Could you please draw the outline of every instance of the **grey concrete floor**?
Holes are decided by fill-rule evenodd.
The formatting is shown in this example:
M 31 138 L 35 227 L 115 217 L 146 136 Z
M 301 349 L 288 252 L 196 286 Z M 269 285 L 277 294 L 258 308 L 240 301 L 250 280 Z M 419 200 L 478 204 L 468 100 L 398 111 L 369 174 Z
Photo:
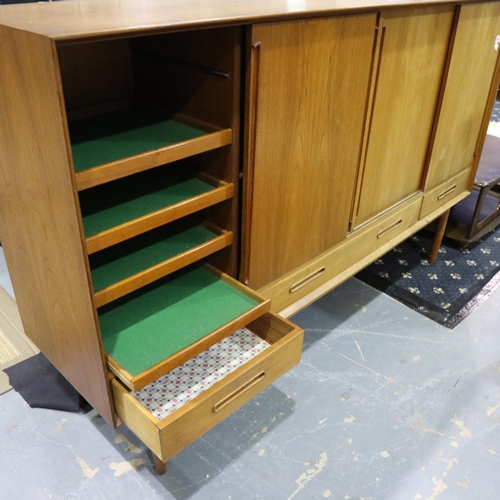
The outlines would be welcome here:
M 293 318 L 306 332 L 302 363 L 253 400 L 170 461 L 166 476 L 155 476 L 145 447 L 125 426 L 113 431 L 93 410 L 76 414 L 29 408 L 14 390 L 0 396 L 0 499 L 30 499 L 235 499 L 307 500 L 328 498 L 336 500 L 494 500 L 500 498 L 500 344 L 499 332 L 500 289 L 451 332 L 353 278 Z

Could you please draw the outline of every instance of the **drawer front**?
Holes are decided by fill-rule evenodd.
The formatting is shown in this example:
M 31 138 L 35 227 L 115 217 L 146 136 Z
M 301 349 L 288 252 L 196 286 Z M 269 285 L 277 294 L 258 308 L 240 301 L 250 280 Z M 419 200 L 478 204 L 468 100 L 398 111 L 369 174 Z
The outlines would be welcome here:
M 267 313 L 246 327 L 271 344 L 266 350 L 246 363 L 222 380 L 162 420 L 158 420 L 115 379 L 112 384 L 117 415 L 161 460 L 166 461 L 190 444 L 257 394 L 300 361 L 303 338 L 303 330 L 273 313 Z
M 338 276 L 340 283 L 371 262 L 361 262 L 365 257 L 378 248 L 387 247 L 384 253 L 392 247 L 391 243 L 396 237 L 416 223 L 420 210 L 422 199 L 420 195 L 409 202 L 404 206 L 394 210 L 379 219 L 350 235 L 344 242 L 307 265 L 271 286 L 262 288 L 260 292 L 271 298 L 273 310 L 280 311 L 313 291 L 322 284 Z M 359 268 L 351 269 L 359 263 Z
M 420 218 L 425 217 L 450 201 L 454 198 L 462 194 L 466 191 L 471 170 L 468 168 L 466 170 L 442 183 L 428 192 L 424 193 L 424 197 Z

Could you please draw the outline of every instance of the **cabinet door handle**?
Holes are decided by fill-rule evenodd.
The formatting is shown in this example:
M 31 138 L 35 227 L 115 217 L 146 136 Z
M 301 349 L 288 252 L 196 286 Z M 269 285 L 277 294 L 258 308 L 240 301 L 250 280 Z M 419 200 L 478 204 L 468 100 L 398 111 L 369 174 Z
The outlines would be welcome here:
M 455 184 L 441 193 L 439 194 L 437 199 L 440 200 L 444 198 L 450 194 L 457 188 L 457 184 Z
M 368 155 L 374 112 L 378 89 L 386 31 L 386 26 L 381 16 L 377 19 L 376 32 L 376 36 L 373 57 L 373 64 L 370 70 L 370 82 L 365 114 L 365 119 L 359 161 L 359 169 L 356 182 L 356 191 L 351 208 L 350 225 L 352 229 L 358 219 L 360 209 L 363 190 L 363 186 L 365 179 L 365 173 Z
M 239 396 L 253 387 L 260 382 L 265 378 L 265 373 L 266 372 L 262 371 L 255 376 L 237 389 L 231 393 L 219 402 L 214 405 L 213 410 L 214 413 L 217 413 L 233 401 Z
M 244 195 L 242 223 L 242 244 L 241 249 L 242 255 L 240 271 L 240 279 L 247 284 L 250 270 L 250 257 L 252 245 L 251 239 L 252 235 L 251 227 L 253 216 L 254 195 L 253 191 L 257 134 L 257 122 L 260 72 L 261 45 L 260 41 L 251 42 L 249 55 L 250 61 L 250 69 L 247 76 L 248 90 L 248 102 L 244 105 L 248 112 L 248 125 L 246 128 L 245 137 L 246 149 L 245 154 L 243 175 L 244 181 Z
M 322 267 L 298 282 L 292 285 L 289 290 L 289 293 L 293 293 L 295 292 L 315 279 L 321 275 L 326 271 L 325 267 Z
M 261 44 L 260 41 L 256 41 L 251 44 L 250 66 L 251 70 L 251 80 L 250 84 L 251 100 L 253 104 L 251 111 L 251 116 L 252 128 L 255 129 L 256 125 L 257 117 L 258 93 L 259 89 L 260 73 Z M 255 139 L 255 130 L 253 130 L 253 135 Z
M 253 173 L 255 162 L 256 134 L 257 122 L 258 100 L 260 73 L 261 41 L 256 41 L 251 44 L 251 54 L 250 65 L 251 69 L 250 73 L 251 77 L 250 86 L 250 100 L 253 104 L 251 107 L 249 122 L 249 133 L 248 142 L 249 149 L 248 153 L 249 157 L 249 167 Z
M 386 234 L 400 225 L 403 221 L 403 219 L 400 219 L 398 220 L 381 231 L 377 234 L 377 237 L 378 239 L 382 237 Z

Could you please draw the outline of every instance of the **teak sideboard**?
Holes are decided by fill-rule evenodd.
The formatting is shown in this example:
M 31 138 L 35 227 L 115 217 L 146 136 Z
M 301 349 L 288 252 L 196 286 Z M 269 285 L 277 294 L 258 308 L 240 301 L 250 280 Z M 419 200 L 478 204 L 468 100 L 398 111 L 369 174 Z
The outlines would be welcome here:
M 449 210 L 470 192 L 499 82 L 500 2 L 449 2 L 362 0 L 242 1 L 146 0 L 68 1 L 0 7 L 0 234 L 25 330 L 29 337 L 110 425 L 127 424 L 152 451 L 159 472 L 166 461 L 300 361 L 303 331 L 286 319 Z M 269 347 L 167 417 L 158 420 L 132 395 L 244 327 Z

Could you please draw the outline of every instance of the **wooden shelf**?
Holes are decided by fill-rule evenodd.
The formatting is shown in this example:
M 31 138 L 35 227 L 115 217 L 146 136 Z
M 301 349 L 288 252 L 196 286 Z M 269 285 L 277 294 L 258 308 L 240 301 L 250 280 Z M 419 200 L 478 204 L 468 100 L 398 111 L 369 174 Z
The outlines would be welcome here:
M 237 281 L 209 266 L 184 269 L 99 309 L 98 313 L 104 348 L 109 369 L 130 389 L 137 390 L 198 354 L 231 333 L 270 310 L 270 302 Z
M 84 230 L 87 246 L 87 252 L 91 254 L 115 244 L 228 199 L 233 196 L 234 187 L 232 183 L 227 183 L 201 173 L 178 172 L 169 170 L 166 174 L 162 168 L 143 173 L 137 180 L 134 176 L 115 181 L 111 184 L 100 186 L 84 191 L 80 195 Z
M 77 189 L 82 190 L 171 162 L 227 145 L 232 143 L 232 129 L 223 129 L 179 115 L 168 118 L 142 110 L 126 109 L 74 121 L 69 124 L 74 166 L 76 174 Z
M 233 236 L 232 232 L 223 230 L 211 224 L 188 224 L 182 220 L 142 235 L 90 256 L 90 263 L 96 306 L 100 307 L 110 302 L 180 269 L 232 244 Z

